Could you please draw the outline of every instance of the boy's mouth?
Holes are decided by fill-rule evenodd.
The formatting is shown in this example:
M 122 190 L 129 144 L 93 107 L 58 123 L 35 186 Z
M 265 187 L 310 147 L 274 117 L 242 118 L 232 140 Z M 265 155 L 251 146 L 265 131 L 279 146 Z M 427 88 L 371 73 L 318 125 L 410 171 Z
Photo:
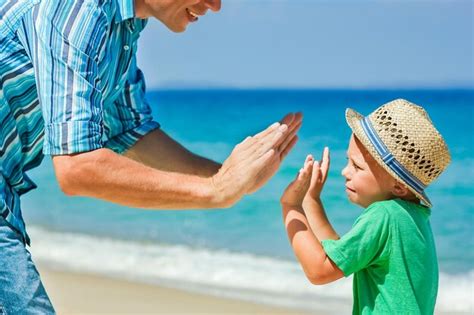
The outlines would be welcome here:
M 346 187 L 346 191 L 352 192 L 355 193 L 355 190 L 352 189 L 347 186 Z

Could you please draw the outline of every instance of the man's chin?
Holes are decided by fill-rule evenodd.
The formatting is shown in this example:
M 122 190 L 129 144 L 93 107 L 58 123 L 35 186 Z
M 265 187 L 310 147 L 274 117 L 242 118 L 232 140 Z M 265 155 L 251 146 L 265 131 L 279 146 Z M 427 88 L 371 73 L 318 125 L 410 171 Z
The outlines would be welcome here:
M 173 26 L 166 25 L 169 30 L 175 33 L 182 33 L 186 31 L 188 24 L 184 25 L 171 25 Z

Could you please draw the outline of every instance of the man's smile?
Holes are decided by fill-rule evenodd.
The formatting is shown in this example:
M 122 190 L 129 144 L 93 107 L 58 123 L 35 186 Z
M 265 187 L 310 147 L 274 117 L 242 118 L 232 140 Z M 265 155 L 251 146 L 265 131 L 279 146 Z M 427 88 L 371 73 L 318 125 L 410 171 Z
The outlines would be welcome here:
M 199 16 L 198 14 L 192 11 L 188 8 L 186 10 L 187 12 L 191 22 L 194 22 L 198 20 Z

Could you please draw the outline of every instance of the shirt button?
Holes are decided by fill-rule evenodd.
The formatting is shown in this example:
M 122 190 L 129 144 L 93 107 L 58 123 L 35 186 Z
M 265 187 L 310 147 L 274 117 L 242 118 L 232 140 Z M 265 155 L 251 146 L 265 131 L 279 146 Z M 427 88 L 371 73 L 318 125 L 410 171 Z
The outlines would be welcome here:
M 123 48 L 126 52 L 127 51 L 131 48 L 127 45 L 124 45 Z

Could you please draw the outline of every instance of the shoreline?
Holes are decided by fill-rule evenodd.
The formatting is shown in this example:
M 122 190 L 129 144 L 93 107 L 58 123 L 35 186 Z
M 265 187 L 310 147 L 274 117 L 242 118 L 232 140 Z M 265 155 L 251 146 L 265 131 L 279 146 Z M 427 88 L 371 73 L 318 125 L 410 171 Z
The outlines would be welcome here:
M 38 267 L 43 283 L 58 314 L 173 314 L 279 314 L 298 315 L 309 314 L 309 312 L 233 299 L 229 298 L 184 291 L 183 290 L 113 278 L 101 275 L 57 270 L 40 264 Z

